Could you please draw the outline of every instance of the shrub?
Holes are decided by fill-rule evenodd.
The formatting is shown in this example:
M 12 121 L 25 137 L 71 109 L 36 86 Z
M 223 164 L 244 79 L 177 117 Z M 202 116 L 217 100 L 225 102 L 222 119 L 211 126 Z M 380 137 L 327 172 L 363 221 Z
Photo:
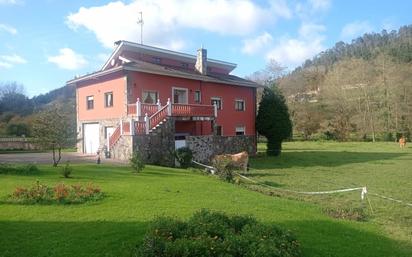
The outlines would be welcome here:
M 89 201 L 93 201 L 101 199 L 104 195 L 99 188 L 91 184 L 87 185 L 88 186 L 76 185 L 69 186 L 62 183 L 58 184 L 52 187 L 42 184 L 38 181 L 32 186 L 27 188 L 21 187 L 17 187 L 14 191 L 9 197 L 9 202 L 13 203 L 26 204 L 48 204 L 57 203 L 61 204 L 82 203 Z
M 130 165 L 134 172 L 138 173 L 144 169 L 145 168 L 145 164 L 141 157 L 139 152 L 137 151 L 135 151 L 132 156 L 129 160 Z
M 186 147 L 182 147 L 182 148 L 177 149 L 175 153 L 175 156 L 181 168 L 189 168 L 191 165 L 193 154 L 190 148 Z
M 0 174 L 7 174 L 22 175 L 26 175 L 37 174 L 39 171 L 38 167 L 34 164 L 21 165 L 1 164 L 0 165 Z
M 65 166 L 62 167 L 61 172 L 62 176 L 66 178 L 69 178 L 73 170 L 73 169 L 70 165 L 69 161 L 67 161 L 65 165 Z
M 362 221 L 366 221 L 367 219 L 368 218 L 364 208 L 327 208 L 323 210 L 326 214 L 334 218 L 347 220 Z
M 218 212 L 211 212 L 206 210 L 202 210 L 196 213 L 186 222 L 181 221 L 166 217 L 161 217 L 152 222 L 144 238 L 143 243 L 134 250 L 133 256 L 161 256 L 165 257 L 172 256 L 241 256 L 279 256 L 292 257 L 301 256 L 299 244 L 295 238 L 290 233 L 279 228 L 273 225 L 266 225 L 258 223 L 255 218 L 244 216 L 236 216 L 230 217 Z
M 219 156 L 219 158 L 214 158 L 212 162 L 214 167 L 216 168 L 216 172 L 219 177 L 223 180 L 228 182 L 232 182 L 234 178 L 234 172 L 235 168 L 232 164 L 232 159 L 228 156 Z

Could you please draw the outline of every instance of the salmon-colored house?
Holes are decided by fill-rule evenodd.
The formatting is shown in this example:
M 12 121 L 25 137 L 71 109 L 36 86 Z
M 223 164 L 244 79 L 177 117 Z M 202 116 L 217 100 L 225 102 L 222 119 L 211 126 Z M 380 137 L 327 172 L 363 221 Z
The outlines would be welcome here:
M 215 153 L 234 152 L 246 150 L 254 154 L 256 147 L 256 134 L 255 125 L 257 84 L 229 74 L 237 64 L 207 58 L 206 49 L 199 49 L 197 55 L 192 55 L 149 46 L 125 41 L 117 41 L 116 48 L 100 71 L 73 79 L 66 84 L 76 85 L 78 145 L 78 151 L 89 154 L 101 153 L 114 158 L 127 159 L 133 151 L 140 151 L 148 162 L 168 165 L 174 163 L 172 152 L 177 148 L 185 145 L 191 148 L 199 161 L 208 161 Z

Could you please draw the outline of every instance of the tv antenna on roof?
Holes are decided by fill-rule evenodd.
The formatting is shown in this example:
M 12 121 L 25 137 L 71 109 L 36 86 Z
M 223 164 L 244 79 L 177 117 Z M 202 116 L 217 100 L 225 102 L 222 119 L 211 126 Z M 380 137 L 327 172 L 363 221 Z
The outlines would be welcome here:
M 143 44 L 143 27 L 144 23 L 143 19 L 142 12 L 139 12 L 140 16 L 140 17 L 137 22 L 137 24 L 140 24 L 141 29 L 140 33 L 141 31 L 140 35 L 141 33 L 140 38 L 140 44 Z

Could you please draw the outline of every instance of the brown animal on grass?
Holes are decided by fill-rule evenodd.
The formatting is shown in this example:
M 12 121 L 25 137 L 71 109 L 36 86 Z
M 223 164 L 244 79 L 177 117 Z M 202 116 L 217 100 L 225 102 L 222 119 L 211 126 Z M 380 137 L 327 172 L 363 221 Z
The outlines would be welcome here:
M 229 164 L 233 166 L 238 168 L 243 169 L 244 173 L 248 171 L 248 166 L 249 156 L 247 152 L 245 151 L 242 152 L 234 154 L 230 154 L 216 155 L 214 158 L 215 161 L 231 160 Z
M 403 135 L 399 140 L 399 142 L 400 148 L 404 148 L 406 145 L 406 139 Z

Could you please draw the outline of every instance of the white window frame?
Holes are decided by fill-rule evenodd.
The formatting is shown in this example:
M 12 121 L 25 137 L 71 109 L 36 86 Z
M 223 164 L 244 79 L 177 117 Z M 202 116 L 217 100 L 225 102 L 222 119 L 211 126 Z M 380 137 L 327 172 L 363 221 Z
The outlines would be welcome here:
M 246 111 L 246 103 L 244 99 L 235 99 L 235 111 Z M 236 109 L 237 105 L 237 102 L 243 102 L 243 110 L 240 110 Z
M 156 93 L 157 97 L 158 98 L 153 100 L 155 101 L 151 104 L 156 104 L 158 99 L 160 99 L 159 91 L 146 89 L 143 89 L 142 92 L 142 96 L 141 102 L 144 103 L 145 103 L 144 99 L 145 100 L 143 97 L 144 97 L 144 92 L 147 92 Z
M 174 99 L 174 92 L 175 90 L 179 90 L 186 91 L 186 103 L 175 103 L 178 104 L 188 104 L 189 102 L 189 92 L 188 88 L 176 87 L 172 87 L 172 103 L 175 104 Z
M 223 110 L 223 98 L 222 97 L 214 96 L 216 97 L 211 97 L 211 102 L 214 100 L 220 100 L 220 109 L 218 107 L 218 111 L 219 110 Z
M 243 134 L 242 135 L 245 135 L 246 133 L 246 126 L 244 125 L 236 125 L 235 128 L 235 135 L 237 136 L 241 136 L 241 135 L 237 135 L 237 132 L 242 132 L 237 130 L 239 129 L 237 128 L 243 128 Z
M 202 94 L 201 90 L 195 90 L 194 93 L 194 99 L 193 99 L 195 103 L 199 104 L 202 103 Z M 197 102 L 195 97 L 197 92 L 199 92 L 199 102 L 198 100 Z
M 112 108 L 114 106 L 113 91 L 108 91 L 110 92 L 105 92 L 104 95 L 104 107 L 107 108 Z M 111 95 L 111 101 L 112 105 L 108 106 L 110 105 L 107 105 L 107 98 L 106 98 L 110 93 Z
M 94 95 L 88 95 L 90 96 L 86 96 L 86 110 L 93 110 L 94 108 Z M 93 104 L 91 105 L 93 105 L 92 108 L 89 108 L 89 99 L 90 97 Z

